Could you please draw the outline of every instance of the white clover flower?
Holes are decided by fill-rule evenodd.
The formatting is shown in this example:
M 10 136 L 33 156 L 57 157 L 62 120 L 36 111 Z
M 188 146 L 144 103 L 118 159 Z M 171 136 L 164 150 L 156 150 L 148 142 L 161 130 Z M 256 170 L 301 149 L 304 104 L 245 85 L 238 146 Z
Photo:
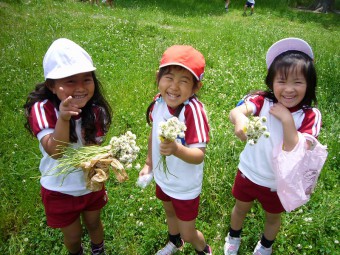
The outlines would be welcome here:
M 182 122 L 179 121 L 177 117 L 173 117 L 164 122 L 160 122 L 159 125 L 158 136 L 162 143 L 164 140 L 173 141 L 178 137 L 180 138 L 184 138 L 185 136 L 184 132 L 187 130 L 186 125 Z M 167 168 L 166 161 L 166 156 L 162 155 L 159 162 L 157 166 L 157 168 L 163 167 L 163 170 L 165 174 L 170 173 L 169 169 Z
M 135 166 L 135 169 L 138 170 L 142 167 L 141 166 L 138 162 Z
M 174 141 L 178 136 L 181 138 L 185 137 L 184 136 L 184 131 L 186 131 L 186 127 L 184 123 L 179 121 L 177 117 L 173 117 L 164 122 L 160 122 L 159 125 L 159 133 L 158 133 L 161 139 L 165 139 L 167 140 Z
M 130 168 L 132 167 L 131 163 L 136 159 L 140 150 L 140 149 L 136 144 L 136 135 L 131 132 L 132 131 L 128 131 L 124 134 L 126 135 L 122 135 L 119 137 L 112 137 L 110 141 L 111 149 L 111 154 L 123 164 L 125 168 Z
M 249 117 L 247 122 L 243 130 L 247 137 L 247 141 L 249 145 L 253 145 L 257 143 L 258 140 L 263 134 L 265 138 L 269 138 L 271 134 L 267 131 L 267 127 L 262 124 L 267 121 L 266 117 L 264 116 L 258 117 L 260 116 L 252 116 L 250 117 Z

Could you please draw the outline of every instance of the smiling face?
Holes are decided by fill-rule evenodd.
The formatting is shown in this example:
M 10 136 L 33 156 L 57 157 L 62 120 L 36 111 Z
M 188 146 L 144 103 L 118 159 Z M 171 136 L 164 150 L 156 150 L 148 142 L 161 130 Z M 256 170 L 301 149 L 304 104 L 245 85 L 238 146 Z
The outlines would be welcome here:
M 72 103 L 76 105 L 80 108 L 83 108 L 90 100 L 94 96 L 95 85 L 91 71 L 86 73 L 82 73 L 63 78 L 55 80 L 54 86 L 50 87 L 50 89 L 61 101 L 65 99 L 69 96 L 72 96 Z
M 200 81 L 196 86 L 194 81 L 194 77 L 191 72 L 186 69 L 179 66 L 169 66 L 165 72 L 161 74 L 158 83 L 158 88 L 160 92 L 162 97 L 168 106 L 174 109 L 183 103 L 188 99 L 195 93 L 198 91 L 201 86 Z
M 301 69 L 301 66 L 297 65 L 297 66 L 291 68 L 285 72 L 281 71 L 277 72 L 274 78 L 273 85 L 273 89 L 274 95 L 278 102 L 285 106 L 285 107 L 290 108 L 294 107 L 300 104 L 304 98 L 306 94 L 307 86 L 307 82 L 305 77 Z

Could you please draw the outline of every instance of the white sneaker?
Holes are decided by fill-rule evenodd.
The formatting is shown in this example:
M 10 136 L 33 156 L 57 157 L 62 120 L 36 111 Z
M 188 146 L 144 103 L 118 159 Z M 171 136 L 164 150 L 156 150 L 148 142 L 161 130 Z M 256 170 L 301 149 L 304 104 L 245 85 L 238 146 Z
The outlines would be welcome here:
M 257 244 L 257 245 L 254 250 L 253 255 L 271 255 L 272 253 L 272 247 L 268 248 L 265 247 L 261 245 L 260 240 Z
M 226 236 L 225 240 L 224 251 L 224 255 L 237 255 L 239 247 L 240 247 L 241 239 L 241 238 L 230 237 L 228 232 L 227 238 Z
M 184 245 L 184 241 L 182 239 L 181 242 L 182 240 L 182 245 L 180 247 L 176 247 L 173 243 L 169 241 L 165 246 L 165 247 L 157 252 L 156 255 L 171 255 L 177 252 L 178 251 L 182 250 L 182 249 Z

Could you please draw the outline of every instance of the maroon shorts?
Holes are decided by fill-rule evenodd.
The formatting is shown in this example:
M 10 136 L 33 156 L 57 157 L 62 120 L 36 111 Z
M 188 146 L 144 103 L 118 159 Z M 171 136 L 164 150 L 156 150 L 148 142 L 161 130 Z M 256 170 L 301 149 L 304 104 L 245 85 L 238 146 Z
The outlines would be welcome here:
M 94 211 L 99 210 L 105 206 L 108 200 L 106 192 L 104 187 L 101 191 L 94 192 L 81 196 L 73 196 L 54 191 L 48 190 L 41 186 L 41 191 L 42 201 L 45 208 L 45 212 L 47 220 L 47 225 L 53 228 L 62 228 L 72 224 L 75 220 L 79 218 L 81 213 L 85 211 Z
M 235 198 L 243 202 L 250 202 L 256 199 L 260 202 L 264 210 L 270 213 L 274 214 L 281 213 L 285 211 L 281 203 L 276 191 L 272 191 L 270 188 L 258 185 L 254 183 L 242 174 L 240 170 L 238 170 L 232 190 L 232 193 Z
M 156 197 L 161 200 L 165 202 L 167 202 L 171 201 L 176 214 L 177 218 L 183 221 L 191 221 L 196 219 L 198 215 L 199 204 L 200 196 L 196 197 L 195 199 L 189 200 L 179 200 L 171 197 L 164 193 L 161 188 L 157 185 L 156 186 Z

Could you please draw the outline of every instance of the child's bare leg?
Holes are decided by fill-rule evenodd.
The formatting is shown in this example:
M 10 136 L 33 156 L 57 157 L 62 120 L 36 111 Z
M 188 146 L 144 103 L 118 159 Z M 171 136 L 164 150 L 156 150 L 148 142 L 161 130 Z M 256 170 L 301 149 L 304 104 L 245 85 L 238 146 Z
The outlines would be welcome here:
M 194 248 L 198 251 L 203 251 L 206 246 L 207 245 L 203 235 L 200 231 L 195 228 L 195 226 L 196 220 L 188 221 L 182 221 L 178 219 L 178 225 L 180 230 L 181 238 L 186 242 L 191 243 Z
M 61 228 L 61 230 L 64 236 L 64 243 L 68 251 L 72 253 L 76 253 L 80 251 L 81 247 L 82 225 L 81 227 L 80 217 L 77 220 L 68 226 L 63 228 Z
M 265 215 L 266 218 L 264 230 L 264 234 L 265 238 L 269 240 L 273 240 L 276 238 L 277 234 L 279 231 L 281 223 L 281 214 L 273 214 L 266 212 Z
M 104 241 L 104 232 L 102 223 L 100 219 L 100 215 L 101 211 L 99 210 L 95 210 L 97 211 L 87 211 L 83 213 L 83 217 L 84 223 L 87 229 L 91 240 L 94 244 L 98 244 Z
M 174 235 L 179 234 L 178 221 L 178 220 L 173 207 L 172 202 L 167 202 L 163 201 L 163 206 L 165 211 L 168 228 L 169 234 Z
M 236 201 L 235 205 L 232 210 L 231 217 L 231 221 L 230 225 L 233 230 L 239 230 L 241 229 L 245 218 L 248 212 L 251 208 L 253 204 L 253 202 L 243 202 L 239 200 L 236 199 Z

